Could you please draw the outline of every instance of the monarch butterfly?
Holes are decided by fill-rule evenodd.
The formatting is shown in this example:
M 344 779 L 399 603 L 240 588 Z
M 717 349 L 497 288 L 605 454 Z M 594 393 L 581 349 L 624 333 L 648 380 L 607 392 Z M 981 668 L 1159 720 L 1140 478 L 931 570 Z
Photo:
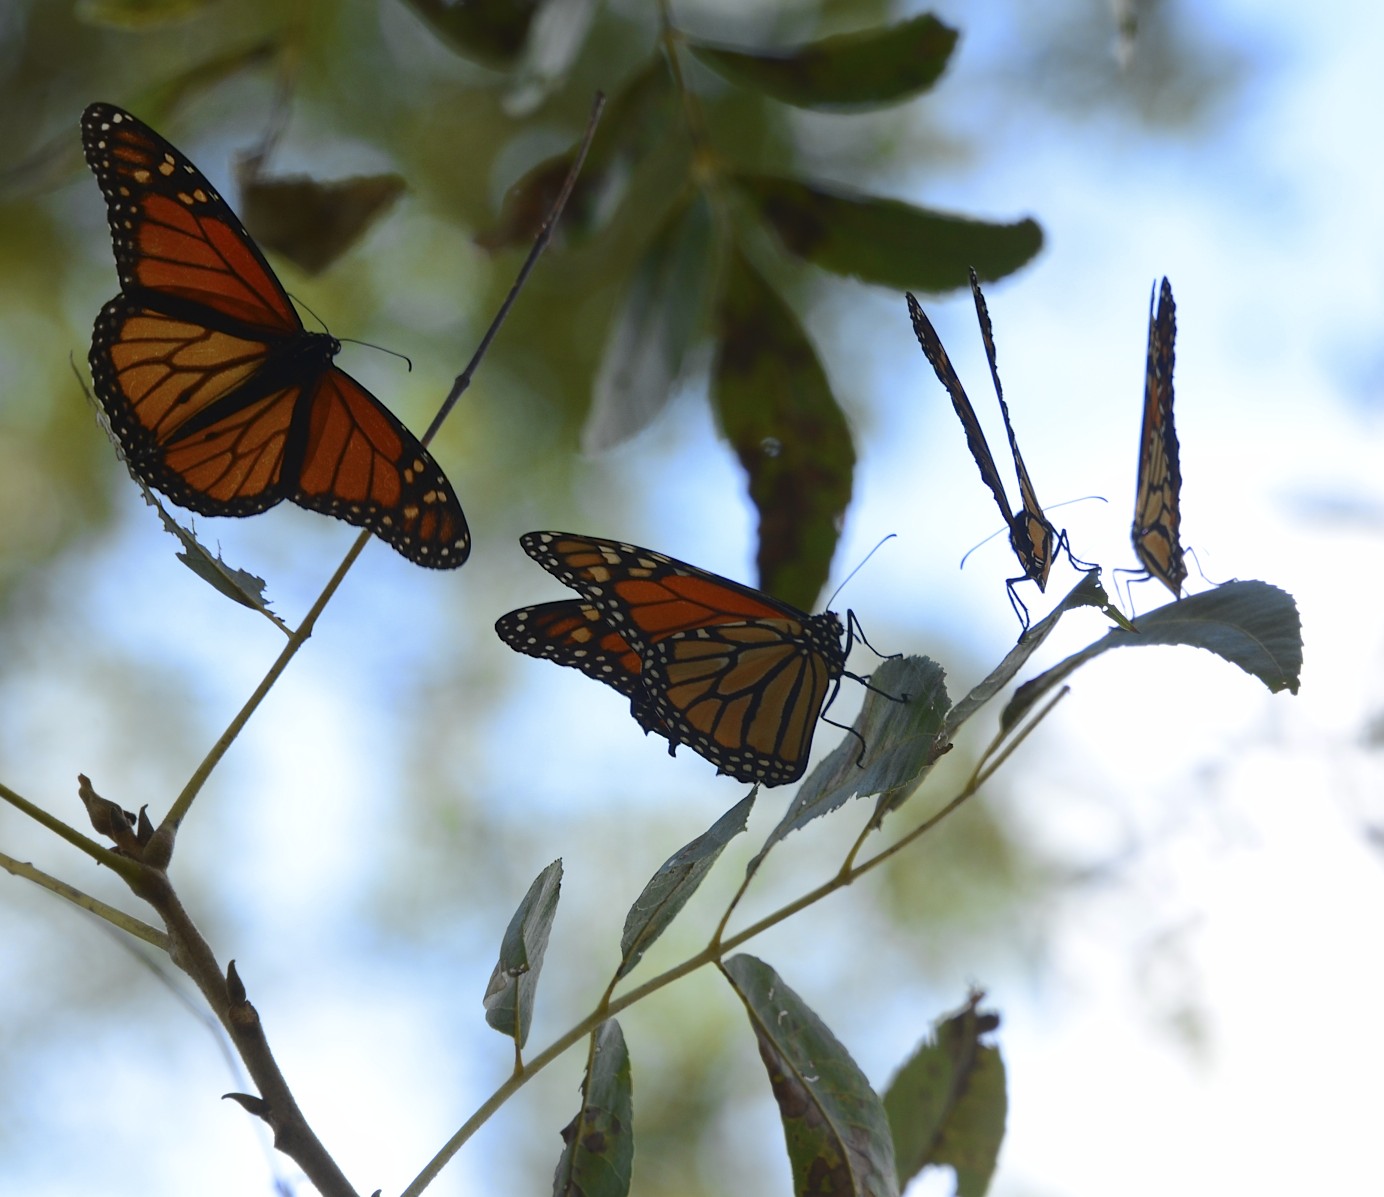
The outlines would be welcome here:
M 1134 518 L 1131 533 L 1135 552 L 1147 573 L 1163 582 L 1179 598 L 1187 571 L 1180 542 L 1180 477 L 1179 450 L 1173 419 L 1173 377 L 1176 324 L 1173 291 L 1166 277 L 1162 281 L 1156 316 L 1151 295 L 1143 416 Z
M 105 197 L 121 293 L 105 305 L 95 323 L 90 359 L 95 390 L 134 474 L 179 504 L 204 515 L 247 516 L 286 500 L 370 530 L 411 561 L 432 568 L 457 568 L 466 560 L 471 545 L 465 517 L 449 481 L 421 443 L 361 384 L 331 363 L 341 344 L 328 334 L 306 331 L 277 277 L 228 205 L 189 159 L 132 115 L 105 103 L 86 108 L 81 124 L 84 153 Z
M 1018 447 L 998 375 L 994 337 L 988 310 L 974 269 L 970 271 L 970 283 L 988 360 L 1018 478 L 1021 510 L 1012 512 L 996 465 L 974 410 L 933 326 L 912 293 L 905 294 L 916 337 L 938 378 L 948 392 L 965 431 L 968 445 L 983 479 L 991 491 L 1009 531 L 1010 543 L 1025 573 L 1005 582 L 1017 611 L 1022 605 L 1014 594 L 1014 583 L 1030 579 L 1044 592 L 1053 559 L 1055 545 L 1063 541 L 1044 514 Z
M 520 539 L 527 554 L 582 598 L 527 607 L 504 615 L 495 625 L 501 640 L 517 651 L 577 668 L 631 698 L 631 712 L 643 728 L 668 738 L 670 755 L 683 743 L 738 781 L 774 786 L 796 781 L 804 772 L 815 726 L 830 688 L 843 676 L 850 643 L 835 612 L 809 615 L 756 590 L 656 552 L 625 543 L 558 532 L 530 532 Z

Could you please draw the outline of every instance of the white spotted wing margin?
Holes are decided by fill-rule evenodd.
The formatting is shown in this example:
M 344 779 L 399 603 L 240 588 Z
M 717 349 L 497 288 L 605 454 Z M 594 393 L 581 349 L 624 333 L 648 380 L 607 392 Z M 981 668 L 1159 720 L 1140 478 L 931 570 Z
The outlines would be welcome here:
M 647 950 L 662 934 L 696 891 L 729 842 L 744 831 L 757 793 L 757 787 L 722 816 L 707 830 L 673 854 L 655 873 L 628 912 L 621 940 L 621 962 L 615 976 L 616 981 L 632 971 Z
M 794 1193 L 828 1192 L 856 1197 L 898 1197 L 899 1191 L 891 1130 L 883 1105 L 854 1060 L 828 1027 L 768 964 L 743 953 L 725 961 L 721 971 L 743 1002 L 778 1106 L 792 1171 Z M 829 1176 L 829 1186 L 823 1189 L 821 1181 Z
M 630 1190 L 634 1149 L 631 1063 L 621 1028 L 614 1019 L 608 1019 L 593 1031 L 585 1076 L 581 1087 L 582 1107 L 561 1133 L 565 1144 L 555 1172 L 552 1193 L 571 1197 L 626 1197 Z
M 545 868 L 534 881 L 513 915 L 503 938 L 498 960 L 484 994 L 485 1019 L 490 1026 L 514 1039 L 517 1053 L 522 1050 L 530 1030 L 537 985 L 560 894 L 562 863 L 560 858 Z

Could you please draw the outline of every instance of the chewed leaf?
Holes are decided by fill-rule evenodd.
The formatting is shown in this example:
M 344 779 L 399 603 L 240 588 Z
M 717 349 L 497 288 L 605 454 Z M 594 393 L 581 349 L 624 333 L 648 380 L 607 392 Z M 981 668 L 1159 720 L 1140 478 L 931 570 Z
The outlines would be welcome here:
M 682 848 L 665 862 L 647 884 L 627 915 L 621 941 L 621 961 L 616 977 L 622 977 L 631 971 L 689 900 L 730 840 L 744 831 L 757 791 L 752 792 L 724 814 L 712 827 Z
M 1020 687 L 1004 710 L 1001 721 L 1003 728 L 1013 727 L 1040 697 L 1086 662 L 1109 649 L 1161 645 L 1185 645 L 1211 651 L 1261 680 L 1271 692 L 1297 692 L 1302 664 L 1301 621 L 1292 596 L 1267 582 L 1231 581 L 1210 591 L 1177 600 L 1137 618 L 1137 633 L 1115 628 L 1095 643 Z
M 904 790 L 910 792 L 949 745 L 938 736 L 942 719 L 949 707 L 943 668 L 931 659 L 916 656 L 885 661 L 870 677 L 870 686 L 851 733 L 844 733 L 838 746 L 816 766 L 799 788 L 786 812 L 748 868 L 752 873 L 773 846 L 790 833 L 840 807 L 852 797 Z
M 900 1069 L 884 1094 L 883 1103 L 891 1128 L 900 1186 L 928 1166 L 949 1166 L 955 1170 L 957 1197 L 983 1197 L 994 1171 L 1005 1128 L 1007 1101 L 1005 1070 L 998 1048 L 983 1042 L 983 1037 L 999 1027 L 998 1015 L 977 1009 L 984 995 L 974 992 L 964 1009 L 936 1023 L 933 1034 Z
M 748 51 L 689 40 L 687 45 L 698 59 L 728 80 L 759 91 L 781 101 L 809 109 L 835 110 L 869 108 L 900 102 L 929 88 L 945 68 L 956 42 L 958 33 L 929 14 L 922 14 L 892 26 L 832 36 L 810 43 L 777 50 Z
M 499 958 L 483 996 L 487 1024 L 514 1038 L 518 1048 L 522 1048 L 530 1030 L 537 983 L 556 911 L 561 886 L 562 864 L 560 859 L 547 866 L 535 880 L 511 919 L 503 939 Z
M 582 1109 L 561 1133 L 566 1144 L 555 1172 L 553 1191 L 555 1197 L 624 1197 L 629 1192 L 634 1148 L 632 1133 L 632 1075 L 628 1052 L 619 1023 L 609 1018 L 596 1030 L 591 1061 L 582 1086 Z
M 698 191 L 686 203 L 675 207 L 635 268 L 627 290 L 616 311 L 595 383 L 592 406 L 581 438 L 586 452 L 599 452 L 623 442 L 650 424 L 671 398 L 690 351 L 702 327 L 714 256 L 711 252 L 713 225 L 709 204 Z
M 896 1197 L 899 1191 L 891 1135 L 883 1105 L 848 1052 L 821 1020 L 770 966 L 749 955 L 739 955 L 724 962 L 723 972 L 746 1007 L 780 1112 L 796 1194 L 819 1194 L 825 1197 Z
M 715 316 L 718 345 L 712 372 L 712 401 L 722 429 L 748 475 L 750 495 L 759 516 L 757 564 L 760 588 L 805 610 L 811 610 L 826 578 L 852 491 L 855 458 L 850 429 L 816 351 L 793 310 L 736 245 L 722 271 Z
M 997 224 L 926 209 L 898 201 L 784 177 L 742 174 L 732 180 L 790 252 L 832 272 L 901 291 L 916 290 L 943 292 L 967 285 L 971 266 L 984 280 L 1005 277 L 1032 259 L 1042 246 L 1042 231 L 1031 218 L 1008 224 Z

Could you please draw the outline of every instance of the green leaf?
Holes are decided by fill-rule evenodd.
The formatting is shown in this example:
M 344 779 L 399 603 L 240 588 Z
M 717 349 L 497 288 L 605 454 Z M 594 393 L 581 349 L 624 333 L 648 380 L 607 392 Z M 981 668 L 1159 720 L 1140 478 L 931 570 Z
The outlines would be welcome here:
M 699 190 L 672 210 L 633 272 L 633 277 L 616 311 L 594 386 L 593 404 L 582 434 L 582 448 L 588 452 L 599 452 L 617 445 L 647 427 L 669 401 L 704 318 L 704 309 L 713 267 L 713 217 L 706 199 Z
M 810 611 L 828 575 L 842 517 L 851 497 L 855 456 L 850 431 L 811 342 L 791 309 L 735 246 L 723 275 L 716 316 L 718 346 L 712 374 L 712 399 L 721 427 L 748 474 L 750 495 L 759 515 L 759 588 Z
M 560 858 L 543 870 L 535 880 L 511 919 L 502 942 L 499 958 L 483 998 L 487 1024 L 514 1038 L 517 1047 L 522 1049 L 531 1027 L 536 988 L 560 893 L 562 864 Z
M 942 667 L 926 657 L 911 657 L 886 660 L 870 677 L 870 687 L 852 729 L 829 755 L 820 761 L 799 788 L 784 815 L 748 868 L 753 873 L 773 846 L 790 833 L 844 805 L 850 798 L 914 787 L 949 746 L 938 734 L 949 705 Z
M 1209 591 L 1171 602 L 1137 618 L 1137 633 L 1114 628 L 1098 641 L 1020 687 L 1002 713 L 1001 726 L 1006 729 L 1014 725 L 1042 695 L 1070 675 L 1076 668 L 1103 652 L 1116 648 L 1162 645 L 1185 645 L 1211 651 L 1261 680 L 1271 692 L 1297 692 L 1302 664 L 1301 620 L 1292 596 L 1267 582 L 1231 581 Z
M 834 273 L 899 290 L 946 291 L 968 285 L 968 271 L 973 266 L 982 280 L 999 278 L 1011 273 L 1032 259 L 1042 246 L 1042 232 L 1031 218 L 1009 224 L 997 224 L 929 210 L 905 203 L 786 178 L 744 174 L 734 177 L 734 184 L 768 225 L 772 227 L 788 251 Z
M 632 1079 L 629 1055 L 618 1022 L 609 1018 L 594 1031 L 593 1052 L 582 1087 L 582 1108 L 562 1132 L 566 1145 L 555 1172 L 553 1191 L 556 1197 L 624 1197 L 629 1192 L 634 1148 L 632 1133 Z
M 648 883 L 627 914 L 621 941 L 622 958 L 616 976 L 622 977 L 628 974 L 686 904 L 730 841 L 744 830 L 758 790 L 754 788 L 750 794 L 725 813 L 712 827 L 679 850 L 664 863 Z
M 636 165 L 666 131 L 674 94 L 665 59 L 659 56 L 629 81 L 606 105 L 582 170 L 569 197 L 558 232 L 570 243 L 578 243 L 605 225 L 623 198 Z M 579 149 L 580 139 L 569 148 L 536 164 L 507 190 L 495 223 L 475 236 L 476 243 L 491 253 L 506 248 L 531 244 L 559 193 Z
M 1007 686 L 1056 627 L 1063 614 L 1079 607 L 1092 606 L 1104 609 L 1109 606 L 1108 596 L 1099 581 L 1099 570 L 1093 569 L 1086 574 L 1049 615 L 1029 628 L 992 673 L 974 687 L 949 713 L 943 727 L 943 734 L 949 741 L 964 723 L 1001 690 Z
M 457 3 L 453 0 L 406 0 L 409 6 L 443 43 L 461 56 L 496 70 L 502 70 L 511 66 L 525 48 L 531 24 L 543 0 L 470 0 L 466 3 Z
M 697 58 L 726 79 L 802 108 L 829 110 L 869 108 L 896 103 L 930 88 L 949 61 L 958 33 L 927 13 L 892 26 L 833 36 L 787 49 L 747 51 L 691 40 L 686 43 Z
M 240 216 L 259 245 L 276 251 L 310 274 L 319 274 L 350 249 L 406 190 L 404 179 L 396 174 L 353 177 L 324 183 L 307 176 L 268 178 L 237 169 L 241 190 Z
M 795 1194 L 816 1197 L 896 1197 L 898 1191 L 892 1140 L 883 1106 L 849 1053 L 820 1019 L 770 966 L 749 955 L 740 955 L 725 961 L 721 969 L 746 1007 L 779 1109 L 793 1175 Z
M 209 0 L 79 0 L 75 12 L 79 20 L 95 25 L 103 25 L 125 30 L 142 30 L 179 23 L 195 16 L 209 6 Z
M 1007 1104 L 1005 1069 L 998 1049 L 980 1040 L 999 1026 L 998 1014 L 977 1010 L 983 995 L 975 992 L 965 1008 L 935 1024 L 934 1037 L 924 1042 L 893 1078 L 882 1100 L 891 1128 L 900 1186 L 928 1166 L 951 1166 L 955 1171 L 957 1197 L 983 1197 L 992 1178 L 1004 1132 Z

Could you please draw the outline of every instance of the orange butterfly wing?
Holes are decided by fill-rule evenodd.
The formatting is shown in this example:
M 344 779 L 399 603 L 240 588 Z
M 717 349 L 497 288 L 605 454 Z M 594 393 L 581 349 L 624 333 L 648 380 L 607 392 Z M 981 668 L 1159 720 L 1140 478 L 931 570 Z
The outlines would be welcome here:
M 109 105 L 92 104 L 82 117 L 85 154 L 106 199 L 121 293 L 104 307 L 96 322 L 90 358 L 95 390 L 134 473 L 176 502 L 205 515 L 251 515 L 286 499 L 370 530 L 410 560 L 428 567 L 455 568 L 465 561 L 471 544 L 465 518 L 451 485 L 426 449 L 372 394 L 331 362 L 341 346 L 333 337 L 305 330 L 280 283 L 230 208 L 193 164 L 138 119 Z
M 1146 572 L 1162 581 L 1179 598 L 1187 572 L 1180 540 L 1180 476 L 1179 446 L 1173 420 L 1173 391 L 1174 345 L 1176 328 L 1174 299 L 1169 281 L 1163 278 L 1156 316 L 1151 298 L 1143 417 L 1132 540 L 1137 555 Z
M 670 751 L 684 743 L 738 780 L 778 786 L 797 779 L 804 771 L 816 722 L 831 684 L 844 674 L 845 660 L 840 619 L 832 612 L 811 616 L 758 591 L 658 553 L 625 543 L 555 532 L 535 532 L 520 538 L 526 552 L 559 580 L 583 594 L 584 604 L 552 604 L 530 610 L 577 606 L 590 609 L 600 624 L 603 650 L 611 655 L 619 644 L 627 645 L 640 663 L 637 679 L 628 670 L 619 688 L 631 694 L 632 709 L 641 725 L 670 739 Z M 575 666 L 614 685 L 602 661 L 599 673 L 549 637 L 541 652 L 516 644 L 500 631 L 511 647 Z
M 507 645 L 522 653 L 575 668 L 615 689 L 631 701 L 632 712 L 645 731 L 667 735 L 645 698 L 641 657 L 592 604 L 579 600 L 561 600 L 519 609 L 502 616 L 495 624 L 496 632 Z

